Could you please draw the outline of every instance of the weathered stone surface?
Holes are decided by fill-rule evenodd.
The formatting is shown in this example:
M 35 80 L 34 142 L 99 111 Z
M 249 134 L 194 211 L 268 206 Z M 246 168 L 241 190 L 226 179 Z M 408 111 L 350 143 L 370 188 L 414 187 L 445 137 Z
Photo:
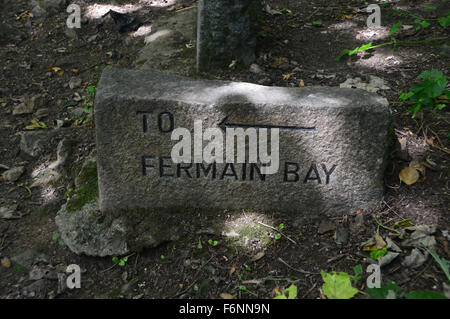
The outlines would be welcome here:
M 133 211 L 147 212 L 145 216 L 176 216 L 192 208 L 219 210 L 228 209 L 232 210 L 251 209 L 262 211 L 278 211 L 296 214 L 345 214 L 361 209 L 369 210 L 379 203 L 383 194 L 383 173 L 390 117 L 387 101 L 375 94 L 360 90 L 323 87 L 286 88 L 262 86 L 246 83 L 194 80 L 149 70 L 141 71 L 110 69 L 103 73 L 96 98 L 96 124 L 98 155 L 99 199 L 100 210 L 104 213 L 122 217 Z M 255 166 L 253 172 L 250 164 L 216 164 L 215 172 L 213 164 L 202 163 L 209 173 L 196 164 L 174 164 L 170 158 L 172 148 L 178 141 L 171 141 L 170 128 L 184 127 L 193 132 L 194 120 L 203 120 L 203 128 L 280 126 L 280 165 L 277 174 L 261 176 Z M 164 228 L 165 222 L 154 220 L 154 227 L 159 230 Z M 314 128 L 302 131 L 301 127 Z M 209 142 L 203 141 L 203 148 Z
M 68 211 L 65 204 L 62 206 L 55 219 L 56 224 L 61 232 L 61 237 L 66 245 L 74 252 L 78 254 L 83 253 L 89 255 L 101 256 L 116 255 L 121 255 L 128 252 L 127 244 L 125 238 L 125 229 L 123 224 L 118 218 L 111 223 L 111 219 L 105 219 L 98 210 L 97 198 L 86 204 L 80 209 L 76 211 Z
M 24 172 L 26 167 L 20 166 L 9 169 L 2 174 L 4 180 L 8 182 L 13 182 L 17 181 Z
M 20 142 L 20 149 L 25 153 L 33 157 L 35 157 L 41 154 L 45 148 L 49 140 L 55 135 L 55 131 L 31 131 L 27 132 L 20 132 L 21 137 Z
M 226 67 L 234 60 L 248 67 L 255 59 L 256 38 L 258 25 L 258 21 L 261 11 L 261 7 L 260 0 L 249 0 L 245 1 L 239 0 L 200 0 L 198 4 L 197 47 L 197 69 L 200 71 L 207 71 L 216 68 L 221 68 Z

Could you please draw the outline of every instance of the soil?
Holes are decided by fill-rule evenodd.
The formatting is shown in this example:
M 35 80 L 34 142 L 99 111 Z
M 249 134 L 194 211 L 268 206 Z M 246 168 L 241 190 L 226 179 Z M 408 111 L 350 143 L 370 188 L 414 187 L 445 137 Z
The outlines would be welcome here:
M 236 298 L 273 298 L 276 290 L 296 284 L 299 298 L 323 298 L 321 270 L 353 273 L 353 268 L 360 263 L 364 270 L 373 262 L 360 245 L 378 233 L 385 239 L 387 235 L 400 245 L 396 232 L 378 225 L 375 219 L 384 226 L 393 228 L 395 222 L 411 218 L 413 225 L 437 225 L 435 250 L 440 257 L 449 259 L 448 238 L 444 232 L 449 230 L 449 169 L 448 108 L 434 113 L 427 111 L 421 112 L 414 118 L 405 113 L 407 107 L 398 104 L 398 91 L 407 91 L 420 73 L 426 70 L 439 69 L 448 77 L 449 53 L 442 40 L 420 45 L 399 45 L 395 54 L 390 46 L 363 52 L 336 61 L 335 57 L 344 49 L 352 49 L 372 41 L 376 44 L 388 41 L 380 36 L 388 34 L 390 26 L 400 20 L 405 25 L 414 25 L 414 17 L 392 14 L 392 10 L 406 10 L 433 22 L 430 27 L 418 31 L 414 28 L 400 31 L 399 40 L 416 41 L 435 38 L 448 38 L 448 29 L 441 28 L 435 19 L 449 10 L 449 1 L 434 1 L 438 8 L 427 8 L 424 3 L 415 1 L 394 1 L 392 5 L 382 9 L 382 26 L 375 32 L 366 28 L 367 13 L 363 11 L 367 4 L 363 1 L 307 1 L 269 0 L 264 2 L 274 9 L 288 8 L 291 13 L 271 14 L 264 11 L 256 60 L 262 71 L 250 72 L 248 68 L 237 68 L 202 76 L 210 78 L 257 83 L 270 86 L 338 86 L 348 78 L 360 77 L 364 82 L 371 75 L 383 78 L 390 89 L 377 91 L 389 100 L 393 115 L 394 139 L 406 138 L 406 155 L 393 147 L 385 176 L 386 194 L 384 200 L 376 210 L 351 212 L 346 216 L 323 218 L 305 215 L 295 216 L 276 215 L 264 216 L 255 212 L 228 212 L 231 220 L 250 224 L 261 221 L 257 232 L 248 234 L 248 241 L 240 245 L 206 229 L 195 232 L 179 240 L 131 254 L 123 266 L 113 263 L 111 257 L 100 258 L 74 254 L 60 241 L 54 219 L 73 184 L 73 179 L 56 188 L 45 186 L 33 187 L 33 172 L 55 160 L 57 143 L 64 138 L 76 139 L 77 145 L 72 155 L 76 162 L 81 162 L 95 150 L 95 130 L 86 112 L 73 119 L 73 108 L 82 107 L 84 97 L 89 97 L 87 86 L 96 86 L 103 68 L 108 65 L 130 67 L 137 49 L 142 45 L 142 36 L 132 37 L 132 33 L 119 33 L 110 22 L 98 28 L 99 15 L 84 19 L 75 39 L 65 33 L 66 13 L 50 14 L 42 20 L 21 13 L 32 10 L 27 0 L 1 1 L 0 23 L 16 30 L 0 47 L 0 164 L 6 167 L 25 166 L 25 173 L 16 181 L 10 183 L 0 178 L 0 207 L 17 204 L 20 219 L 0 219 L 0 298 L 224 298 L 232 294 Z M 403 246 L 400 256 L 382 268 L 382 279 L 394 281 L 404 292 L 428 290 L 442 293 L 446 276 L 431 255 L 421 267 L 407 268 L 401 264 L 412 248 Z M 20 134 L 37 114 L 13 115 L 12 110 L 26 99 L 40 94 L 44 98 L 35 109 L 48 108 L 47 113 L 39 119 L 51 130 L 64 123 L 41 156 L 31 158 L 19 149 Z M 31 251 L 45 256 L 32 259 L 37 266 L 47 268 L 54 273 L 70 264 L 80 265 L 82 272 L 81 289 L 59 291 L 54 275 L 35 281 L 29 278 L 29 269 L 8 264 L 13 257 Z M 135 13 L 146 26 L 176 10 L 197 4 L 191 0 L 167 1 L 156 0 L 138 2 L 141 6 Z M 414 157 L 430 166 L 415 184 L 408 186 L 400 182 L 398 174 Z M 365 291 L 367 274 L 354 285 L 360 290 L 354 298 L 370 298 Z M 95 5 L 113 5 L 119 7 L 131 2 L 98 0 Z M 84 14 L 94 7 L 90 1 L 76 0 Z M 72 90 L 68 84 L 73 75 L 82 78 L 82 85 Z M 268 226 L 276 227 L 284 224 L 281 238 L 277 237 L 278 232 Z M 83 99 L 73 104 L 75 91 Z M 37 287 L 37 293 L 28 294 L 23 291 Z M 362 219 L 362 225 L 353 226 Z M 262 236 L 269 240 L 256 240 Z

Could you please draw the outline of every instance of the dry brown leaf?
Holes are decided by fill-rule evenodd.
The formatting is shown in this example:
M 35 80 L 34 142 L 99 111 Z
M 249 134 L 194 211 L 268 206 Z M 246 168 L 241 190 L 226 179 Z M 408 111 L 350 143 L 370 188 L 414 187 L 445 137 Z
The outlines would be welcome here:
M 265 254 L 264 251 L 262 251 L 258 253 L 254 256 L 253 256 L 251 260 L 254 262 L 259 260 L 263 257 L 264 257 Z
M 1 259 L 1 263 L 3 267 L 9 268 L 11 265 L 11 261 L 6 257 L 5 257 Z
M 230 276 L 231 275 L 236 271 L 236 267 L 234 266 L 233 265 L 229 272 Z
M 376 243 L 376 247 L 378 250 L 382 249 L 387 245 L 386 243 L 381 236 L 377 233 L 376 233 L 374 238 L 375 238 Z
M 298 83 L 299 88 L 300 87 L 304 87 L 305 85 L 304 81 L 302 80 L 301 79 Z
M 230 294 L 226 293 L 221 293 L 220 296 L 222 299 L 234 299 L 234 296 Z
M 283 75 L 283 80 L 289 80 L 289 78 L 293 75 L 291 73 Z
M 406 184 L 407 185 L 411 185 L 415 183 L 419 178 L 419 174 L 417 170 L 415 168 L 407 166 L 400 171 L 399 176 L 400 180 Z

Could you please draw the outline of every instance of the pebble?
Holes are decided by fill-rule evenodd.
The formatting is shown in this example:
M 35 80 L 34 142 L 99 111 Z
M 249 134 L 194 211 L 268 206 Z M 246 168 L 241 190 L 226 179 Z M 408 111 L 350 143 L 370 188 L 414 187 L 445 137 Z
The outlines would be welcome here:
M 4 180 L 8 182 L 13 182 L 17 181 L 24 172 L 26 167 L 20 166 L 9 169 L 2 174 Z

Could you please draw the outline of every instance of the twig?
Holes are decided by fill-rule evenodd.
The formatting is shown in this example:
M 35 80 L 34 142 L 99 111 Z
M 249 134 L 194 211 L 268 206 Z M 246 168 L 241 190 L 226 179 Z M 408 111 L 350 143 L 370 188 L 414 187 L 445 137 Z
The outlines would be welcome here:
M 316 275 L 320 273 L 317 273 L 306 271 L 302 269 L 295 268 L 290 265 L 284 261 L 280 256 L 278 259 L 278 260 L 289 268 L 300 273 L 307 274 L 312 274 Z
M 286 238 L 290 241 L 296 245 L 298 245 L 295 241 L 286 235 L 284 234 L 279 230 L 274 227 L 273 227 L 269 225 L 267 225 L 259 221 L 258 222 L 259 224 L 263 226 L 267 227 L 275 231 L 276 231 Z
M 392 231 L 398 234 L 402 233 L 401 232 L 394 229 L 390 227 L 384 225 L 380 222 L 378 220 L 375 215 L 372 215 L 375 221 L 378 225 L 379 226 L 390 231 Z
M 184 290 L 178 293 L 171 297 L 169 298 L 175 298 L 185 293 L 190 290 L 199 279 L 200 277 L 198 276 L 201 270 L 212 260 L 214 256 L 213 256 L 207 260 L 197 271 L 195 278 L 191 284 Z
M 316 287 L 317 283 L 316 281 L 313 286 L 302 296 L 302 299 L 306 298 L 312 290 Z

